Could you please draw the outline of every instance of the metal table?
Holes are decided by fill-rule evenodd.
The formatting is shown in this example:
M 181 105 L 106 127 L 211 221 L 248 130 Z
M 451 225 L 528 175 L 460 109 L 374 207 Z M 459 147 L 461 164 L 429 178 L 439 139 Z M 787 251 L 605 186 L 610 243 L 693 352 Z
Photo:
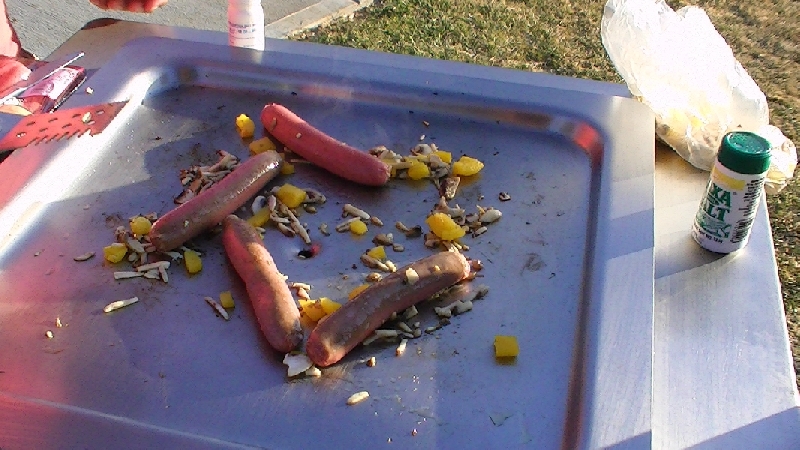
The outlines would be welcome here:
M 643 415 L 644 423 L 634 437 L 605 445 L 615 448 L 800 448 L 800 399 L 797 392 L 766 207 L 762 201 L 749 246 L 736 255 L 722 256 L 707 253 L 694 244 L 689 235 L 689 228 L 707 179 L 707 173 L 693 169 L 672 151 L 657 147 L 655 185 L 655 297 L 653 331 L 652 390 L 651 410 Z M 217 33 L 187 29 L 113 21 L 96 21 L 89 24 L 59 48 L 51 57 L 83 49 L 87 53 L 81 63 L 89 69 L 99 68 L 127 42 L 138 37 L 159 36 L 183 40 L 224 44 L 225 36 Z M 129 426 L 125 419 L 98 413 L 88 421 L 93 422 L 99 436 L 122 432 L 129 439 L 149 439 L 145 435 L 160 427 L 144 430 Z M 602 95 L 628 97 L 624 86 L 552 77 L 559 88 L 593 92 Z M 234 444 L 207 438 L 197 441 L 185 432 L 163 429 L 158 442 L 165 447 L 188 445 L 211 448 Z M 2 414 L 24 413 L 24 407 L 16 408 L 13 399 L 0 394 Z M 61 405 L 54 413 L 67 425 L 70 407 Z M 7 438 L 23 435 L 25 430 L 15 429 L 8 432 Z M 69 443 L 70 433 L 61 429 L 62 437 Z M 0 430 L 0 446 L 5 437 Z

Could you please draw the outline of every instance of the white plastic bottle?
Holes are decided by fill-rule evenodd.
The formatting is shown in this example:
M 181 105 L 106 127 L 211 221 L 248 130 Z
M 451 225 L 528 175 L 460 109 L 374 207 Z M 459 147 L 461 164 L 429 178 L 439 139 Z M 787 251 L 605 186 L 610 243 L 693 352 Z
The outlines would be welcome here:
M 260 0 L 229 0 L 227 17 L 228 23 L 228 41 L 229 45 L 238 47 L 254 49 L 263 51 L 265 43 L 264 25 L 264 12 Z
M 696 215 L 692 230 L 692 236 L 699 245 L 708 250 L 719 253 L 731 253 L 747 246 L 752 225 L 761 201 L 764 182 L 770 165 L 770 143 L 754 133 L 744 132 L 730 132 L 724 136 L 704 195 Z

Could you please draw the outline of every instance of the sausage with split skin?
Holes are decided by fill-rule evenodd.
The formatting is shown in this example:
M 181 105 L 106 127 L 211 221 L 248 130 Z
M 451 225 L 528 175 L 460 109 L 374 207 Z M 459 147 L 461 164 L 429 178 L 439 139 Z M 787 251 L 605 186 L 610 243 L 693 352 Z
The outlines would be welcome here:
M 392 273 L 380 281 L 370 286 L 326 318 L 313 329 L 306 343 L 306 353 L 314 364 L 323 367 L 336 363 L 391 317 L 392 313 L 398 313 L 430 297 L 468 277 L 470 273 L 470 266 L 467 260 L 462 254 L 455 252 L 442 252 L 421 259 Z M 413 272 L 411 279 L 416 279 L 413 283 L 409 282 L 409 270 Z
M 211 227 L 223 221 L 225 217 L 232 213 L 250 199 L 281 171 L 282 158 L 277 152 L 269 151 L 251 157 L 237 166 L 233 171 L 218 182 L 185 203 L 165 214 L 155 222 L 149 234 L 150 240 L 158 252 L 164 252 L 174 249 Z
M 261 112 L 261 120 L 266 130 L 289 149 L 313 164 L 350 181 L 368 186 L 381 186 L 387 183 L 390 177 L 391 170 L 389 166 L 378 158 L 354 148 L 333 138 L 312 126 L 283 106 L 278 104 L 267 104 Z
M 222 241 L 227 256 L 236 271 L 245 284 L 247 293 L 262 332 L 271 346 L 277 351 L 287 353 L 299 346 L 303 339 L 303 331 L 301 327 L 299 311 L 283 275 L 278 270 L 273 259 L 263 244 L 263 239 L 252 225 L 234 215 L 229 215 L 223 221 Z

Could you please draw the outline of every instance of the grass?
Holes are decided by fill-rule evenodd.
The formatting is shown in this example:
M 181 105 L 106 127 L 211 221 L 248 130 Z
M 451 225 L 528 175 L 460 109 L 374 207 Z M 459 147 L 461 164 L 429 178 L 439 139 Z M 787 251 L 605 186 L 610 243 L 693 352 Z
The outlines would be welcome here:
M 600 22 L 605 0 L 381 0 L 347 20 L 339 20 L 294 38 L 322 43 L 525 70 L 542 71 L 562 75 L 616 82 L 622 82 L 607 57 L 600 39 Z M 695 4 L 705 10 L 738 59 L 767 96 L 771 113 L 771 121 L 796 143 L 800 144 L 800 41 L 795 18 L 800 17 L 800 2 L 794 0 L 699 0 Z M 800 225 L 795 218 L 796 211 L 800 211 L 800 182 L 795 180 L 779 194 L 768 198 L 768 203 L 778 268 L 795 365 L 800 369 L 800 278 L 796 274 L 800 261 Z M 676 10 L 691 3 L 675 0 L 667 2 Z

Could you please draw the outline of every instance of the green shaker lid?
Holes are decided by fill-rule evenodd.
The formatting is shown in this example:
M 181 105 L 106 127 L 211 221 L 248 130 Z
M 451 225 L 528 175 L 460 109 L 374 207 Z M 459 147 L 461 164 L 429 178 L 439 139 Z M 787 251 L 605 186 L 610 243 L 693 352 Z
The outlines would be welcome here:
M 717 158 L 721 164 L 733 171 L 744 174 L 759 174 L 768 170 L 770 163 L 770 145 L 768 141 L 762 137 L 754 133 L 748 132 L 729 132 L 723 137 Z

